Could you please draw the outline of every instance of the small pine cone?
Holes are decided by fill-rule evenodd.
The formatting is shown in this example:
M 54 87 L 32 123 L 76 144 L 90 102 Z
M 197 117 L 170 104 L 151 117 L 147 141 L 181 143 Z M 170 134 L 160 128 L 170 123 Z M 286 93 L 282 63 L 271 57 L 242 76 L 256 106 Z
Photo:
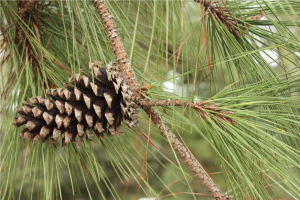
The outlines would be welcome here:
M 63 137 L 63 145 L 74 141 L 78 134 L 78 145 L 82 144 L 83 138 L 86 137 L 89 142 L 93 135 L 93 129 L 99 139 L 103 138 L 105 132 L 109 135 L 114 135 L 120 133 L 121 123 L 123 119 L 130 128 L 138 125 L 137 116 L 138 111 L 135 99 L 122 75 L 119 72 L 118 67 L 111 62 L 108 65 L 109 70 L 105 69 L 100 62 L 90 63 L 91 77 L 82 70 L 82 75 L 76 73 L 74 78 L 69 78 L 70 85 L 65 83 L 63 88 L 51 89 L 46 91 L 46 94 L 52 98 L 45 99 L 40 96 L 34 98 L 30 98 L 30 103 L 22 101 L 23 106 L 21 110 L 15 109 L 21 116 L 15 118 L 14 125 L 20 126 L 25 124 L 26 128 L 20 133 L 20 138 L 33 138 L 36 142 L 40 141 L 44 142 L 50 137 L 52 137 L 49 145 L 53 145 L 60 137 Z
M 19 14 L 21 18 L 23 18 L 30 13 L 34 6 L 36 2 L 34 1 L 36 0 L 28 0 L 22 9 L 21 7 L 19 13 Z

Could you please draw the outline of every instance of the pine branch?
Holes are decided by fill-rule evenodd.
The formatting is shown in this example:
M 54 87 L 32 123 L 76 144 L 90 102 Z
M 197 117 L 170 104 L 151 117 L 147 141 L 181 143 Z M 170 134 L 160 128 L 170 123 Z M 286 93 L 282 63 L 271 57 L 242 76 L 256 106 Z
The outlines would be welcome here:
M 129 77 L 126 78 L 129 80 L 128 83 L 132 88 L 133 93 L 136 99 L 140 100 L 142 98 L 139 93 L 139 84 L 136 77 L 131 65 L 130 65 L 128 57 L 124 46 L 119 35 L 116 24 L 112 16 L 103 0 L 92 0 L 100 15 L 106 32 L 109 37 L 110 43 L 120 66 L 120 72 Z M 170 139 L 171 144 L 176 151 L 187 164 L 190 168 L 196 175 L 200 181 L 204 184 L 205 188 L 209 191 L 214 198 L 219 200 L 224 199 L 228 199 L 228 197 L 220 192 L 220 191 L 212 181 L 212 180 L 207 174 L 201 167 L 190 152 L 183 145 L 172 133 L 170 129 L 163 121 L 159 116 L 157 112 L 154 108 L 147 106 L 141 105 L 142 109 L 151 117 L 155 125 L 157 125 L 160 131 L 165 138 Z

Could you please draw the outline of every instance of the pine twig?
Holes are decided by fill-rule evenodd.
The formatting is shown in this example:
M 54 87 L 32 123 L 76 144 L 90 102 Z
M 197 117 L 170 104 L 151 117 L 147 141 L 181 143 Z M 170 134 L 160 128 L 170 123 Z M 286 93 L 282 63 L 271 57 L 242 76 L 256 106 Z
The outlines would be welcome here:
M 162 106 L 180 106 L 189 107 L 196 109 L 208 107 L 209 106 L 205 106 L 209 101 L 200 102 L 196 103 L 186 101 L 178 100 L 162 100 L 152 101 L 144 99 L 140 99 L 139 102 L 139 104 L 145 107 Z
M 228 30 L 235 38 L 240 37 L 243 32 L 240 31 L 235 27 L 244 26 L 244 24 L 235 20 L 233 17 L 232 13 L 226 8 L 225 4 L 226 0 L 193 0 L 197 3 L 200 3 L 202 8 L 203 5 L 205 7 L 204 10 L 205 13 L 208 12 L 211 19 L 213 22 L 213 17 L 219 23 L 224 25 Z
M 128 86 L 129 84 L 133 93 L 138 102 L 143 102 L 142 98 L 139 93 L 140 87 L 134 72 L 130 63 L 129 62 L 128 56 L 122 41 L 118 32 L 116 24 L 104 1 L 105 0 L 90 0 L 93 2 L 99 13 L 104 27 L 109 38 L 110 43 L 115 54 L 120 67 L 121 72 L 128 80 Z M 170 139 L 172 146 L 181 157 L 188 165 L 192 171 L 196 174 L 197 178 L 202 182 L 205 187 L 211 194 L 214 198 L 219 200 L 228 199 L 228 197 L 220 192 L 220 191 L 212 181 L 212 180 L 207 174 L 201 167 L 190 152 L 183 145 L 172 132 L 171 130 L 159 116 L 157 112 L 153 107 L 140 104 L 141 108 L 150 116 L 155 125 L 157 125 L 160 131 L 165 138 Z
M 210 102 L 209 101 L 199 102 L 193 102 L 178 100 L 160 100 L 154 101 L 143 99 L 139 99 L 138 104 L 143 107 L 165 106 L 177 106 L 187 108 L 189 107 L 193 109 L 197 112 L 199 117 L 201 118 L 201 116 L 200 111 L 202 114 L 202 118 L 207 119 L 205 118 L 210 116 L 209 115 L 208 111 L 211 111 L 210 115 L 211 114 L 220 119 L 229 123 L 233 125 L 235 121 L 235 120 L 232 119 L 224 115 L 229 115 L 234 113 L 230 111 L 223 111 L 218 107 L 221 107 L 217 104 L 209 105 L 205 105 Z

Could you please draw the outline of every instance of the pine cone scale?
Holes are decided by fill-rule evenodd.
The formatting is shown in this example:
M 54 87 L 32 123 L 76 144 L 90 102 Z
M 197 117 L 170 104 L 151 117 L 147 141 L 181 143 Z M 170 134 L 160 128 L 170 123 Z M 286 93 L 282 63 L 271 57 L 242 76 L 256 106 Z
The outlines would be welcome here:
M 93 105 L 93 107 L 95 111 L 96 115 L 97 113 L 98 118 L 102 118 L 103 114 L 104 116 L 104 111 L 107 109 L 108 105 L 106 103 L 106 99 L 98 99 Z
M 81 123 L 77 124 L 77 131 L 79 136 L 84 136 L 85 131 L 87 127 L 87 123 Z
M 40 134 L 42 138 L 44 138 L 48 136 L 49 134 L 49 137 L 52 132 L 53 132 L 54 126 L 50 126 L 46 125 L 47 126 L 43 126 L 40 131 Z
M 44 112 L 43 114 L 43 118 L 45 121 L 47 125 L 54 125 L 55 124 L 54 117 L 57 115 L 53 114 L 49 113 L 51 112 Z
M 101 82 L 102 83 L 108 87 L 112 89 L 114 89 L 114 84 L 110 81 L 108 79 L 106 70 L 104 69 L 100 70 L 102 69 L 95 67 L 93 67 L 93 71 L 96 78 L 100 80 Z

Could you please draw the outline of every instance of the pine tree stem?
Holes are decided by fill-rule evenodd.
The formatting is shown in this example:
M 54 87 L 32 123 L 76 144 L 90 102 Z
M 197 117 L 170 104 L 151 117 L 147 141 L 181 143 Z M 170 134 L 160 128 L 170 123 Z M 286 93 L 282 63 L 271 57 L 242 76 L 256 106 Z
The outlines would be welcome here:
M 139 93 L 140 87 L 138 81 L 130 63 L 126 50 L 121 39 L 115 22 L 108 8 L 103 0 L 90 0 L 93 2 L 99 13 L 104 27 L 109 38 L 110 43 L 115 54 L 120 67 L 120 69 L 123 74 L 128 80 L 128 85 L 130 85 L 132 91 L 138 101 L 143 102 L 142 98 Z M 215 199 L 221 200 L 228 199 L 227 195 L 222 194 L 205 171 L 201 166 L 194 158 L 192 154 L 183 145 L 172 132 L 170 128 L 166 124 L 159 116 L 156 110 L 151 106 L 140 104 L 141 108 L 149 115 L 154 123 L 159 129 L 162 134 L 166 139 L 170 140 L 172 146 L 175 150 L 180 156 L 188 165 L 192 171 L 196 174 L 197 178 L 202 182 L 205 187 L 211 194 Z

